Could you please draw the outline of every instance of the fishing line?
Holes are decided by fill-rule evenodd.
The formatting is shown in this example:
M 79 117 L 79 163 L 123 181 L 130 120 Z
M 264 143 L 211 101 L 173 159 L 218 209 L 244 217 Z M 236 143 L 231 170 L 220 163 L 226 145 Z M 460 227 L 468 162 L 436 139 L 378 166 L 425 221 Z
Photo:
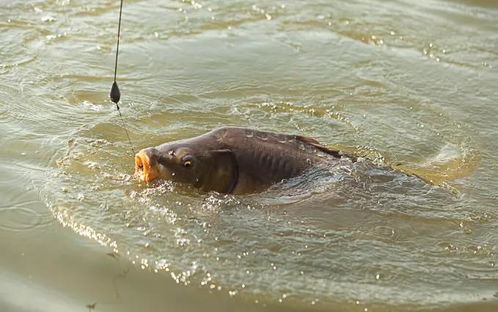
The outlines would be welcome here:
M 125 130 L 128 141 L 134 156 L 136 154 L 134 149 L 128 132 L 125 126 L 124 120 L 120 111 L 119 103 L 121 94 L 117 82 L 117 73 L 118 59 L 120 39 L 121 19 L 122 16 L 123 0 L 120 1 L 119 19 L 118 24 L 117 41 L 117 45 L 115 58 L 114 79 L 111 89 L 110 94 L 111 101 L 115 103 L 118 112 L 120 117 L 123 128 Z

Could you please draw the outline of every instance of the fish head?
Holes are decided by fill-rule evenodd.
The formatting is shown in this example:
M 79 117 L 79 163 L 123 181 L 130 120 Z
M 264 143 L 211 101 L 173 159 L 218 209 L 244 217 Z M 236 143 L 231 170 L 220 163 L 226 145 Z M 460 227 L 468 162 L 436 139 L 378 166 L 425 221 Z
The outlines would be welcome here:
M 159 147 L 152 147 L 140 150 L 135 156 L 135 173 L 143 182 L 150 182 L 157 179 L 165 179 L 178 182 L 194 184 L 199 181 L 202 174 L 206 169 L 207 160 L 201 161 L 199 154 L 195 149 L 187 146 L 179 146 L 175 144 L 167 144 Z
M 211 140 L 210 137 L 201 137 L 200 139 L 196 138 L 177 141 L 161 145 L 157 147 L 152 147 L 141 150 L 135 156 L 135 173 L 141 181 L 148 182 L 161 179 L 190 184 L 205 191 L 215 191 L 223 193 L 232 193 L 236 187 L 239 175 L 237 162 L 232 151 L 228 149 L 220 147 L 215 140 Z

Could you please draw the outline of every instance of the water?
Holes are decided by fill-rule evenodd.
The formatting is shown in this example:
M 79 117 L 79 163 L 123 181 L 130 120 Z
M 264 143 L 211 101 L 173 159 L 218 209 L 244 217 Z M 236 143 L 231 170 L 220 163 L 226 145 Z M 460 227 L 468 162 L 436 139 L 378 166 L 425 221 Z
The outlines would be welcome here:
M 107 97 L 112 80 L 118 1 L 1 1 L 0 14 L 1 57 L 0 62 L 0 125 L 2 149 L 0 153 L 0 308 L 4 311 L 60 311 L 93 309 L 97 311 L 156 311 L 158 306 L 173 310 L 302 311 L 384 311 L 388 310 L 487 311 L 498 310 L 498 211 L 498 162 L 496 141 L 498 61 L 498 5 L 490 1 L 350 1 L 338 4 L 327 1 L 125 1 L 118 78 L 122 93 L 123 125 Z M 147 186 L 133 179 L 133 159 L 123 126 L 127 128 L 136 149 L 197 135 L 225 124 L 312 136 L 327 145 L 358 153 L 376 162 L 422 176 L 432 184 L 395 172 L 373 169 L 362 162 L 353 166 L 347 162 L 330 172 L 314 171 L 274 187 L 261 194 L 238 196 L 199 193 L 185 186 L 165 182 Z

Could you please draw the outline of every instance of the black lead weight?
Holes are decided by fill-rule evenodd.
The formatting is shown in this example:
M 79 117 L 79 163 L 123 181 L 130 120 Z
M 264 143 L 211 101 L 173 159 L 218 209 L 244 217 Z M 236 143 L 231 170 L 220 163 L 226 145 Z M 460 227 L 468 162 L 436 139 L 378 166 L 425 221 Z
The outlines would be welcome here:
M 112 85 L 110 93 L 110 97 L 112 101 L 113 102 L 117 105 L 120 99 L 120 95 L 121 96 L 119 88 L 116 81 L 114 81 Z M 118 108 L 119 111 L 119 106 L 117 106 Z

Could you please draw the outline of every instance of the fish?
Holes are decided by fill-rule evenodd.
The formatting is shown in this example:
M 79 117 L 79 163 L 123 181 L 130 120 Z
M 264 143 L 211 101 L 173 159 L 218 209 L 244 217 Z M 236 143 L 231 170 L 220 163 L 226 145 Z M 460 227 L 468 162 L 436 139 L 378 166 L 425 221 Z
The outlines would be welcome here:
M 248 128 L 238 127 L 221 127 L 199 136 L 166 143 L 155 147 L 150 147 L 140 150 L 135 156 L 135 174 L 142 182 L 150 182 L 163 179 L 188 184 L 204 192 L 214 191 L 226 194 L 246 194 L 262 192 L 274 184 L 300 175 L 308 169 L 336 162 L 342 157 L 351 157 L 340 151 L 328 148 L 313 138 L 297 135 L 275 133 Z

